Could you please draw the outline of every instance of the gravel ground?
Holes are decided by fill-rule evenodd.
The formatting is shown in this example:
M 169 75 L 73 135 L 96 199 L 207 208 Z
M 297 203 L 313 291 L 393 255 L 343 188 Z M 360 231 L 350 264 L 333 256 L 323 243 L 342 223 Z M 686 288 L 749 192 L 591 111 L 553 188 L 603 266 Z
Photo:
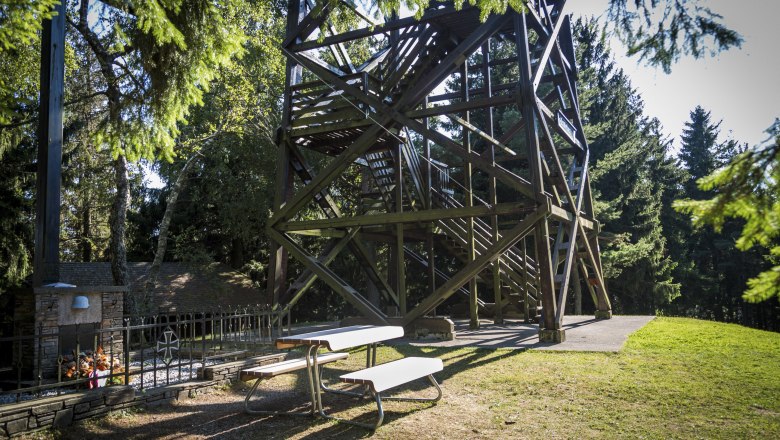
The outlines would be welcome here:
M 197 370 L 202 367 L 202 363 L 196 362 L 191 365 L 187 364 L 182 365 L 181 368 L 172 363 L 172 368 L 167 371 L 163 370 L 155 371 L 148 371 L 142 375 L 138 374 L 131 376 L 130 386 L 140 390 L 142 383 L 144 389 L 173 384 L 180 382 L 193 380 L 197 378 Z M 28 393 L 22 393 L 20 397 L 20 401 L 25 401 L 40 398 L 58 395 L 56 390 L 49 390 L 36 395 Z M 0 404 L 7 404 L 16 402 L 16 394 L 5 394 L 0 396 Z M 155 363 L 154 359 L 148 359 L 143 362 L 144 368 L 149 369 L 154 368 Z M 63 388 L 59 394 L 66 394 L 75 392 L 75 389 Z M 132 369 L 137 369 L 141 367 L 141 362 L 137 361 L 130 364 Z M 165 366 L 163 360 L 158 358 L 156 364 L 158 367 Z M 205 363 L 208 366 L 217 364 L 215 360 L 210 360 Z M 106 381 L 102 380 L 101 386 Z

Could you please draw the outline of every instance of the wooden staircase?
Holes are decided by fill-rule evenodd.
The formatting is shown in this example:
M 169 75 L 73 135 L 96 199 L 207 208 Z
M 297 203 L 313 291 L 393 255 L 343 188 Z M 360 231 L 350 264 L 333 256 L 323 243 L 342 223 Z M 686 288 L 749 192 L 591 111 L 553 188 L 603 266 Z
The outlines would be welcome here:
M 541 303 L 538 291 L 538 272 L 535 261 L 516 245 L 509 249 L 497 262 L 493 262 L 480 272 L 478 279 L 488 285 L 493 286 L 493 265 L 498 264 L 502 298 L 500 306 L 507 316 L 524 318 L 529 321 L 538 321 L 541 311 Z M 411 136 L 407 136 L 401 147 L 403 161 L 404 211 L 425 208 L 461 208 L 462 204 L 453 198 L 446 173 L 435 173 L 430 190 L 432 206 L 428 206 L 423 177 L 422 159 L 410 140 Z M 369 192 L 363 194 L 363 206 L 366 211 L 383 209 L 389 212 L 393 210 L 394 204 L 396 157 L 390 150 L 367 153 L 365 158 L 373 184 Z M 467 220 L 463 218 L 436 220 L 435 231 L 444 239 L 436 241 L 438 245 L 445 249 L 462 263 L 468 263 Z M 492 243 L 491 226 L 476 217 L 474 223 L 475 253 L 481 256 Z M 495 304 L 478 299 L 478 306 L 482 314 L 493 315 Z M 427 260 L 406 247 L 405 254 L 414 261 L 427 269 Z M 448 275 L 436 268 L 436 277 L 445 282 L 449 279 Z M 462 287 L 457 291 L 468 298 L 469 291 Z

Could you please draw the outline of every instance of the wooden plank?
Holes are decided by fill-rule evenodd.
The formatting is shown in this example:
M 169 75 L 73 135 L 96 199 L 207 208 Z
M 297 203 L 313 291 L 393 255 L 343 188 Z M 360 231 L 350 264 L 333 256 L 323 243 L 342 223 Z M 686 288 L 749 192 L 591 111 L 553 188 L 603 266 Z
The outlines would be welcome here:
M 406 117 L 417 119 L 426 117 L 437 116 L 471 110 L 475 110 L 490 107 L 499 107 L 516 103 L 517 97 L 513 95 L 499 95 L 497 96 L 468 100 L 468 102 L 459 102 L 451 104 L 435 106 L 414 110 L 405 113 Z
M 410 17 L 387 22 L 381 25 L 368 27 L 346 32 L 339 35 L 327 37 L 314 41 L 305 42 L 293 45 L 288 48 L 291 52 L 298 53 L 313 49 L 324 47 L 339 43 L 342 43 L 405 28 L 411 26 L 415 26 L 421 23 L 426 23 L 434 19 L 451 15 L 460 14 L 468 8 L 458 11 L 453 8 L 447 8 L 427 11 L 419 20 L 414 17 Z
M 571 212 L 559 206 L 552 205 L 550 215 L 557 220 L 566 222 L 570 223 L 574 221 L 575 215 Z M 596 230 L 596 226 L 595 222 L 591 219 L 584 217 L 581 213 L 579 222 L 586 230 L 591 231 Z

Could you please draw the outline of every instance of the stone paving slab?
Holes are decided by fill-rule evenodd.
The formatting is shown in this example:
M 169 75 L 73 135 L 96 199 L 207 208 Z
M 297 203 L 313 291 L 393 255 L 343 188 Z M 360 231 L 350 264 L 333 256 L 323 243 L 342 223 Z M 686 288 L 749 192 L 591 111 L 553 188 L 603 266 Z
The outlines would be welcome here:
M 402 340 L 394 343 L 402 343 L 417 346 L 444 347 L 469 347 L 492 348 L 527 349 L 565 351 L 617 352 L 621 350 L 629 335 L 642 327 L 652 320 L 655 316 L 614 316 L 608 320 L 597 320 L 590 316 L 564 316 L 564 327 L 566 331 L 566 341 L 558 344 L 538 342 L 538 325 L 509 320 L 504 325 L 496 325 L 488 320 L 481 321 L 481 327 L 477 330 L 468 330 L 468 320 L 454 320 L 456 331 L 456 339 L 449 341 L 425 340 Z

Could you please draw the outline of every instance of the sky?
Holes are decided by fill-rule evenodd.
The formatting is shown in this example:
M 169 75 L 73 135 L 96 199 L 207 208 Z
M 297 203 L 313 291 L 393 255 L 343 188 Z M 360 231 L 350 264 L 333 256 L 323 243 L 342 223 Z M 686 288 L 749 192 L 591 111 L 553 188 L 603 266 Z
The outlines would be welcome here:
M 744 40 L 741 48 L 736 48 L 700 59 L 685 57 L 672 67 L 672 74 L 665 74 L 662 69 L 647 67 L 635 57 L 625 57 L 626 49 L 616 38 L 611 42 L 618 66 L 624 69 L 645 102 L 645 114 L 660 119 L 666 132 L 674 141 L 675 148 L 679 148 L 679 137 L 691 111 L 698 105 L 711 112 L 713 122 L 721 121 L 721 141 L 731 138 L 752 145 L 760 143 L 769 138 L 765 131 L 780 114 L 780 25 L 776 22 L 780 16 L 780 3 L 776 0 L 751 0 L 746 2 L 733 0 L 700 0 L 700 4 L 723 16 L 723 24 L 741 34 Z M 600 16 L 605 23 L 608 0 L 569 0 L 569 11 L 576 16 Z

